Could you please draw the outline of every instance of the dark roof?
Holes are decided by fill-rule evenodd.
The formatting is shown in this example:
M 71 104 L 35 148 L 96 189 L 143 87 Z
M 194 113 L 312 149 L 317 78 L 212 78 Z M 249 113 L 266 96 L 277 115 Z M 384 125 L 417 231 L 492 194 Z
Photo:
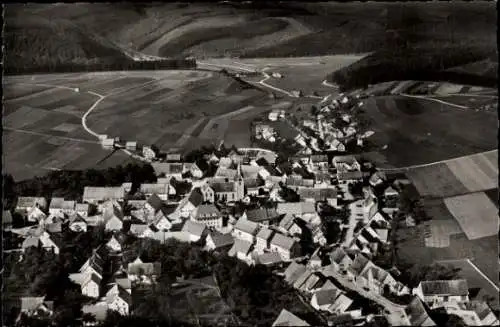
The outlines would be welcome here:
M 340 295 L 340 293 L 338 289 L 327 289 L 325 290 L 320 290 L 314 293 L 314 296 L 316 296 L 316 300 L 319 306 L 330 304 L 334 303 L 336 298 Z
M 214 204 L 202 204 L 197 207 L 194 212 L 194 218 L 197 219 L 211 218 L 220 217 L 220 212 Z
M 269 165 L 269 163 L 265 158 L 261 157 L 260 158 L 256 160 L 256 163 L 260 166 L 264 166 Z
M 215 231 L 214 232 L 210 232 L 209 236 L 212 240 L 216 248 L 224 247 L 230 245 L 234 244 L 234 239 L 232 235 L 230 234 L 223 234 L 219 232 Z
M 352 179 L 363 179 L 368 173 L 360 171 L 351 171 L 347 172 L 337 172 L 337 177 L 339 180 Z
M 206 230 L 206 226 L 203 224 L 190 220 L 186 220 L 186 221 L 182 229 L 183 232 L 187 232 L 193 235 L 200 236 L 202 236 L 204 231 Z
M 421 326 L 423 322 L 429 318 L 430 319 L 427 313 L 425 308 L 420 299 L 416 296 L 415 296 L 410 303 L 405 309 L 405 312 L 412 326 Z
M 210 187 L 214 190 L 215 193 L 220 193 L 233 192 L 234 190 L 234 183 L 232 182 L 217 182 L 213 183 L 210 183 Z
M 197 187 L 193 189 L 188 199 L 188 201 L 194 205 L 196 207 L 200 205 L 203 201 L 203 196 L 199 187 Z
M 421 282 L 422 291 L 424 295 L 444 295 L 459 296 L 468 295 L 468 285 L 466 279 L 458 279 L 456 280 L 445 280 L 425 281 Z
M 278 233 L 276 233 L 273 237 L 271 241 L 271 245 L 272 244 L 286 250 L 290 250 L 296 242 L 296 240 L 290 237 L 282 235 Z
M 256 188 L 264 185 L 263 181 L 261 179 L 257 178 L 248 178 L 244 179 L 244 185 L 247 189 L 250 188 Z
M 146 202 L 157 212 L 161 208 L 163 204 L 163 200 L 155 193 L 153 193 L 147 200 Z
M 246 215 L 248 220 L 256 222 L 260 222 L 275 219 L 280 217 L 280 214 L 273 208 L 261 208 L 257 209 L 246 210 Z
M 328 162 L 328 156 L 326 155 L 311 155 L 310 158 L 312 162 Z
M 352 271 L 357 275 L 359 275 L 365 266 L 368 264 L 369 260 L 369 259 L 364 256 L 363 254 L 359 253 L 354 260 L 351 266 L 349 267 L 351 271 Z
M 298 195 L 302 198 L 312 198 L 316 201 L 320 201 L 328 199 L 337 198 L 337 192 L 335 189 L 331 188 L 302 188 L 298 189 Z
M 256 260 L 259 264 L 266 265 L 270 265 L 278 263 L 283 261 L 280 254 L 277 252 L 267 252 L 269 253 L 264 253 L 258 256 L 257 256 Z

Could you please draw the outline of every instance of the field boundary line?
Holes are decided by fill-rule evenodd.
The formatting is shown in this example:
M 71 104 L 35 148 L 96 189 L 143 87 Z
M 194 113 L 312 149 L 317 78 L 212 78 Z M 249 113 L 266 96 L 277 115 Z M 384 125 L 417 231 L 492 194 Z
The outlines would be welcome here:
M 422 96 L 412 95 L 404 93 L 399 93 L 400 96 L 408 97 L 411 98 L 422 99 L 430 101 L 439 102 L 439 103 L 455 107 L 462 109 L 470 109 L 470 107 L 463 106 L 451 103 L 441 100 L 426 96 Z
M 493 150 L 485 151 L 476 153 L 448 159 L 443 160 L 424 164 L 415 165 L 403 167 L 395 168 L 377 168 L 377 170 L 382 171 L 391 172 L 389 171 L 406 170 L 410 170 L 408 169 L 427 167 L 427 166 L 436 165 L 441 163 L 445 163 L 456 160 L 473 156 L 483 154 L 498 152 L 498 148 Z
M 51 137 L 68 140 L 69 141 L 73 141 L 83 143 L 98 144 L 100 143 L 95 141 L 89 140 L 81 139 L 55 135 L 42 133 L 38 132 L 25 130 L 12 128 L 7 126 L 2 126 L 4 130 L 29 134 L 31 134 L 41 136 Z
M 469 259 L 468 258 L 466 259 L 470 266 L 472 267 L 484 278 L 493 286 L 496 291 L 498 291 L 500 290 L 498 286 L 488 277 Z

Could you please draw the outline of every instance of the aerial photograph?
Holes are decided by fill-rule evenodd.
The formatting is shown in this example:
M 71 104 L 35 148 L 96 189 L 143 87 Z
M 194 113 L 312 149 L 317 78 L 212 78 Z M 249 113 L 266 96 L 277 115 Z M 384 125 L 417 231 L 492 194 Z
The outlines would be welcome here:
M 98 326 L 247 327 L 260 326 L 446 326 L 500 326 L 499 291 L 498 90 L 497 1 L 361 2 L 256 1 L 182 2 L 140 2 L 10 3 L 3 5 L 2 144 L 2 259 L 1 308 L 2 326 Z

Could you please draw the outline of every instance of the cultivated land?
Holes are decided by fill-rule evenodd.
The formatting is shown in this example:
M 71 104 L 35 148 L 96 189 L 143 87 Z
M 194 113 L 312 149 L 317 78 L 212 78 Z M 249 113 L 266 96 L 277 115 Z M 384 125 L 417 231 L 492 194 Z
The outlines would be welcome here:
M 364 109 L 373 121 L 372 129 L 376 134 L 369 139 L 375 144 L 374 149 L 383 155 L 385 159 L 375 162 L 382 168 L 402 167 L 429 163 L 494 149 L 497 147 L 496 135 L 497 123 L 491 114 L 469 110 L 464 110 L 444 104 L 422 99 L 399 96 L 386 96 L 384 97 L 370 98 L 365 101 Z M 386 145 L 386 149 L 380 149 Z
M 246 103 L 250 104 L 265 99 L 266 93 L 239 83 L 229 77 L 216 73 L 200 71 L 163 71 L 159 72 L 125 72 L 23 76 L 8 77 L 4 82 L 4 125 L 5 172 L 12 173 L 16 179 L 26 179 L 49 169 L 82 169 L 91 167 L 112 166 L 128 161 L 129 157 L 120 151 L 115 153 L 101 149 L 96 138 L 82 127 L 82 117 L 99 98 L 90 91 L 105 97 L 87 117 L 86 124 L 92 131 L 148 145 L 154 144 L 164 150 L 174 146 L 196 146 L 192 138 L 209 119 L 240 109 Z M 216 142 L 215 138 L 205 138 L 207 143 Z M 73 88 L 78 88 L 80 92 L 75 92 Z

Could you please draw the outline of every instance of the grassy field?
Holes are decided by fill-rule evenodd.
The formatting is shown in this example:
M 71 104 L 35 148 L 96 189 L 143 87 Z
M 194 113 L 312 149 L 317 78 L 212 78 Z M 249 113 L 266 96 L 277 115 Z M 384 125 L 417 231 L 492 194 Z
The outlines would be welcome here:
M 462 110 L 449 106 L 424 100 L 394 96 L 370 98 L 365 101 L 364 109 L 373 121 L 371 128 L 376 133 L 369 140 L 375 144 L 375 149 L 386 158 L 377 164 L 387 168 L 421 164 L 448 159 L 473 153 L 495 149 L 497 145 L 496 139 L 497 123 L 488 113 Z M 381 149 L 384 145 L 388 145 L 385 150 Z
M 489 152 L 476 154 L 426 166 L 413 168 L 406 171 L 407 176 L 411 179 L 421 196 L 426 197 L 434 197 L 438 198 L 455 196 L 473 192 L 491 190 L 497 189 L 498 161 L 498 151 L 491 151 Z
M 88 91 L 91 91 L 106 97 L 87 118 L 87 125 L 95 132 L 145 144 L 155 144 L 163 151 L 172 147 L 197 146 L 195 136 L 199 136 L 200 129 L 212 118 L 233 112 L 248 104 L 258 103 L 266 98 L 266 93 L 243 85 L 227 76 L 203 71 L 164 71 L 159 72 L 127 72 L 45 75 L 8 77 L 4 83 L 4 128 L 3 143 L 5 151 L 4 171 L 13 174 L 16 180 L 28 178 L 51 169 L 80 169 L 92 167 L 112 166 L 130 160 L 123 152 L 112 153 L 102 149 L 94 136 L 85 131 L 81 124 L 82 115 L 100 98 Z M 213 138 L 209 137 L 202 141 L 209 143 L 218 141 L 219 134 Z M 59 87 L 79 88 L 79 92 Z

